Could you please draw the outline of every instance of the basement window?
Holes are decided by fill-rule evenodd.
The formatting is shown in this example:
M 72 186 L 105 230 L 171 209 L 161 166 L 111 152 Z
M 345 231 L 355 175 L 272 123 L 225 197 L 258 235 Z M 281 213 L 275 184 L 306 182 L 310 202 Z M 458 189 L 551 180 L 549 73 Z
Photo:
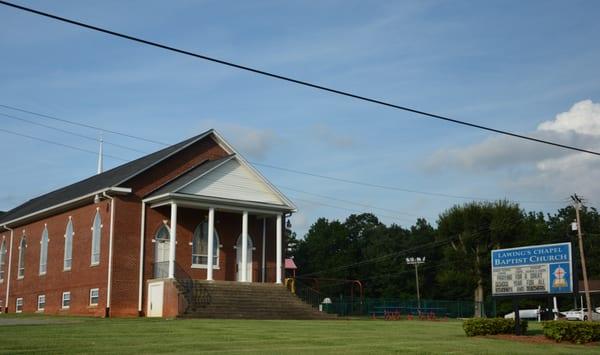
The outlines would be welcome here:
M 21 313 L 23 310 L 23 298 L 17 298 L 16 301 L 16 308 L 15 306 L 16 313 Z
M 70 292 L 63 292 L 62 297 L 62 303 L 61 305 L 62 309 L 66 309 L 70 308 L 71 296 Z
M 38 295 L 38 299 L 37 308 L 38 311 L 44 311 L 45 309 L 46 300 L 45 295 Z
M 96 306 L 98 305 L 99 297 L 99 289 L 97 288 L 92 288 L 94 289 L 90 289 L 90 300 L 89 302 L 90 306 Z

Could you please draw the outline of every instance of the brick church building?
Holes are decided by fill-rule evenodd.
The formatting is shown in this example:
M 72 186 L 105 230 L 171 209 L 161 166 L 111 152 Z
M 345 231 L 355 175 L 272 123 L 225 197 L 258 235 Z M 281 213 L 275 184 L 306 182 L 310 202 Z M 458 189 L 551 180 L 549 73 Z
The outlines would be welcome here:
M 261 292 L 262 298 L 275 293 L 290 294 L 282 285 L 285 220 L 295 209 L 294 204 L 272 185 L 213 129 L 202 134 L 94 176 L 33 199 L 9 211 L 0 213 L 0 307 L 5 312 L 15 312 L 104 316 L 179 316 L 186 312 L 200 312 L 215 303 L 224 292 L 210 288 L 223 284 L 233 298 L 242 293 Z M 216 307 L 211 315 L 219 316 Z M 286 312 L 294 308 L 288 304 Z

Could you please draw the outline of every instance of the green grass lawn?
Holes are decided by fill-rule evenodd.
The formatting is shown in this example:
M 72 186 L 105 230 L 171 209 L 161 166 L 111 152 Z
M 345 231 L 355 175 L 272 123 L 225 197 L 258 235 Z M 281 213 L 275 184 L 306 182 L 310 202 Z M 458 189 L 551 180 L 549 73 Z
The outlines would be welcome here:
M 600 347 L 558 344 L 534 344 L 486 338 L 466 338 L 460 322 L 344 320 L 326 321 L 265 321 L 243 320 L 215 320 L 195 319 L 191 320 L 133 319 L 100 319 L 65 317 L 8 316 L 0 315 L 0 353 L 12 354 L 29 352 L 58 353 L 195 353 L 203 352 L 228 353 L 399 353 L 488 353 L 567 354 L 600 353 Z M 531 322 L 531 333 L 541 333 L 539 325 Z M 13 324 L 21 322 L 34 324 Z

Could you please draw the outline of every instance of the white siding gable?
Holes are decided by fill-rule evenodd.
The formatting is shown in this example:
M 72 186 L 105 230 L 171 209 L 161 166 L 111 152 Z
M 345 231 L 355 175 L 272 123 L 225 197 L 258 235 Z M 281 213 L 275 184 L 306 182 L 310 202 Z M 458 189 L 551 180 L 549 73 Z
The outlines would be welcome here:
M 182 188 L 179 192 L 189 194 L 247 201 L 258 202 L 281 205 L 285 204 L 278 196 L 262 179 L 257 176 L 249 169 L 239 163 L 236 159 L 232 159 L 219 167 Z

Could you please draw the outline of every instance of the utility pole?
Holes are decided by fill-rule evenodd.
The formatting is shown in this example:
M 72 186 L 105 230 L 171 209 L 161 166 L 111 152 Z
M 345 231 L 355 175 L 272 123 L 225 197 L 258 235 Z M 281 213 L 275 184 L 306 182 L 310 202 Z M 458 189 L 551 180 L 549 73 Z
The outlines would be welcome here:
M 424 264 L 426 259 L 424 256 L 423 258 L 419 257 L 410 257 L 405 259 L 408 266 L 409 265 L 414 265 L 415 269 L 416 287 L 417 298 L 418 304 L 418 312 L 420 313 L 421 306 L 420 297 L 419 284 L 418 269 L 418 265 L 420 264 Z
M 592 323 L 592 307 L 589 290 L 589 286 L 585 259 L 583 242 L 582 235 L 582 231 L 580 217 L 580 210 L 582 206 L 582 201 L 580 197 L 575 194 L 570 197 L 574 201 L 574 205 L 576 213 L 576 218 L 578 237 L 579 248 L 581 260 L 582 271 L 583 275 L 584 289 L 586 299 L 587 307 L 587 320 Z

